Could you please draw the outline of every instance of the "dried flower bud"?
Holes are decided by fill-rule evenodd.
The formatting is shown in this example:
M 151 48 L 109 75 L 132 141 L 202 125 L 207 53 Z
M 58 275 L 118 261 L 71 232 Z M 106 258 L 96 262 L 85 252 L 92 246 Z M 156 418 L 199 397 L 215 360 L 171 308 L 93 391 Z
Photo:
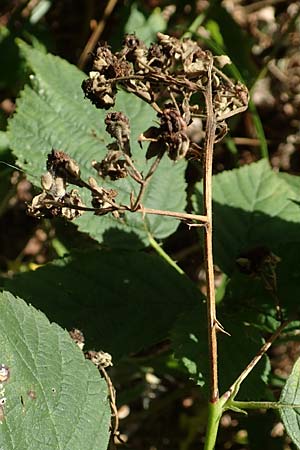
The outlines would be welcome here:
M 98 187 L 97 190 L 95 189 L 92 194 L 92 205 L 95 209 L 99 210 L 94 214 L 98 215 L 102 215 L 112 211 L 114 207 L 115 199 L 118 193 L 116 190 L 110 189 L 107 190 L 101 187 Z
M 79 329 L 73 328 L 70 332 L 69 330 L 69 334 L 71 338 L 77 345 L 82 351 L 84 346 L 85 340 L 83 333 L 79 330 Z
M 54 183 L 54 178 L 50 172 L 48 170 L 47 172 L 41 175 L 41 185 L 44 191 L 50 191 Z
M 108 176 L 112 181 L 122 178 L 127 177 L 128 173 L 126 165 L 126 160 L 120 159 L 123 155 L 123 152 L 119 150 L 110 149 L 107 154 L 105 158 L 100 162 L 94 161 L 93 160 L 92 165 L 97 171 L 99 176 L 103 178 Z
M 93 71 L 89 73 L 89 78 L 82 82 L 82 88 L 85 94 L 85 97 L 89 99 L 97 108 L 104 109 L 108 109 L 115 105 L 115 99 L 117 91 L 116 87 L 116 83 L 111 83 L 107 82 L 106 78 L 98 72 Z
M 76 181 L 80 180 L 80 169 L 78 163 L 69 157 L 65 152 L 53 149 L 52 148 L 52 152 L 48 156 L 47 163 L 47 167 L 48 171 L 56 177 L 60 177 L 67 181 L 76 185 Z
M 214 57 L 214 61 L 216 61 L 217 65 L 222 69 L 225 65 L 229 64 L 233 64 L 232 63 L 230 59 L 227 55 L 219 55 L 221 56 L 216 56 Z
M 137 38 L 135 34 L 126 34 L 123 44 L 123 48 L 121 54 L 123 56 L 125 56 L 126 60 L 134 64 L 137 70 L 141 68 L 143 69 L 145 64 L 147 63 L 147 58 L 146 56 L 147 52 L 147 48 L 143 41 Z
M 103 73 L 111 66 L 115 64 L 117 58 L 115 57 L 106 43 L 103 44 L 98 46 L 95 51 L 93 57 L 94 55 L 93 66 L 93 70 Z
M 112 356 L 108 353 L 101 351 L 98 352 L 94 351 L 87 351 L 85 354 L 86 359 L 87 359 L 91 360 L 94 365 L 101 368 L 106 368 L 110 366 L 113 366 L 112 360 Z
M 160 117 L 161 127 L 161 129 L 162 133 L 166 133 L 169 134 L 178 132 L 187 129 L 187 124 L 178 110 L 174 108 L 165 108 L 161 114 L 159 112 L 158 116 Z
M 168 150 L 168 157 L 174 161 L 178 161 L 186 156 L 187 153 L 189 149 L 190 143 L 190 141 L 187 135 L 183 132 L 172 133 L 168 138 L 168 141 L 166 142 Z
M 120 149 L 130 156 L 131 156 L 130 151 L 130 146 L 129 142 L 130 138 L 130 125 L 129 120 L 126 115 L 121 112 L 108 113 L 105 119 L 106 130 L 111 136 L 115 138 Z
M 73 206 L 77 207 L 75 206 L 83 207 L 85 206 L 81 200 L 77 190 L 75 189 L 74 189 L 69 192 L 71 193 L 66 193 L 62 200 L 64 204 L 68 205 L 61 208 L 61 212 L 60 216 L 64 217 L 69 220 L 72 220 L 80 216 L 84 213 L 84 211 L 79 209 L 73 208 Z

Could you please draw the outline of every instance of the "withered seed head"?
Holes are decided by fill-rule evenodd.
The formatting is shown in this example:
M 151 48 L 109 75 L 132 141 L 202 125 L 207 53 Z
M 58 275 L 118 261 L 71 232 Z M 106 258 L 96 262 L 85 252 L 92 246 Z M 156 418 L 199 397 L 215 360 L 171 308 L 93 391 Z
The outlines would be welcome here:
M 116 139 L 116 142 L 120 150 L 124 151 L 127 155 L 131 156 L 130 151 L 130 143 L 129 145 L 130 137 L 130 124 L 129 120 L 126 115 L 121 112 L 115 112 L 113 113 L 108 113 L 105 119 L 106 130 L 112 137 Z
M 101 162 L 93 161 L 92 165 L 97 171 L 99 176 L 103 178 L 108 176 L 112 181 L 122 178 L 127 177 L 128 173 L 126 166 L 126 160 L 122 159 L 123 153 L 121 150 L 109 149 L 107 154 L 105 158 Z
M 104 76 L 99 74 L 98 72 L 90 72 L 90 77 L 82 82 L 82 88 L 85 94 L 85 97 L 89 99 L 97 108 L 104 109 L 108 109 L 113 106 L 115 102 L 115 98 L 117 91 L 116 87 L 116 83 L 107 83 Z
M 78 163 L 74 160 L 69 157 L 65 152 L 53 149 L 52 148 L 52 153 L 48 154 L 47 165 L 47 170 L 56 177 L 60 177 L 73 184 L 75 181 L 80 179 L 80 169 Z

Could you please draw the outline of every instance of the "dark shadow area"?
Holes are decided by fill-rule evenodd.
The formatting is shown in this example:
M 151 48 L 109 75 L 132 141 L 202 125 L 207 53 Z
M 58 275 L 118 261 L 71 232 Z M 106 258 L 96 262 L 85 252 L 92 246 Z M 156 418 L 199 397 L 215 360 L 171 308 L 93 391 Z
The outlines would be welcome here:
M 187 318 L 174 345 L 196 364 L 197 369 L 204 373 L 207 362 L 206 309 L 204 305 L 190 316 L 196 305 L 202 303 L 201 296 L 195 285 L 185 277 L 180 275 L 158 256 L 135 251 L 117 249 L 111 250 L 106 247 L 101 250 L 76 251 L 69 257 L 55 261 L 32 272 L 17 275 L 11 280 L 6 280 L 4 287 L 44 312 L 49 319 L 68 329 L 76 327 L 84 331 L 88 347 L 100 348 L 111 353 L 114 361 L 152 345 L 179 331 L 174 325 L 183 315 Z M 277 294 L 287 317 L 294 316 L 299 311 L 300 277 L 300 236 L 298 223 L 290 222 L 258 212 L 248 213 L 241 209 L 214 204 L 215 230 L 215 262 L 232 277 L 220 307 L 219 318 L 231 336 L 220 335 L 220 362 L 222 386 L 227 387 L 235 378 L 254 355 L 261 345 L 260 332 L 244 325 L 245 321 L 266 332 L 265 322 L 268 316 L 275 322 L 274 298 L 259 278 L 240 272 L 237 263 L 239 256 L 252 248 L 264 245 L 280 258 L 275 270 L 278 290 Z M 261 397 L 264 387 L 261 377 L 264 372 L 263 366 L 249 378 L 250 396 Z M 118 240 L 139 239 L 133 234 L 111 230 L 106 233 L 105 245 L 117 236 Z
M 195 286 L 185 277 L 180 275 L 158 256 L 135 251 L 101 249 L 103 250 L 74 251 L 71 256 L 54 261 L 32 272 L 17 275 L 11 280 L 5 280 L 3 287 L 44 312 L 49 319 L 68 329 L 75 327 L 83 331 L 87 342 L 87 348 L 96 347 L 112 353 L 114 360 L 147 347 L 166 338 L 174 322 L 180 314 L 191 308 L 195 302 L 201 301 L 201 297 Z M 127 233 L 119 232 L 119 238 L 128 239 Z

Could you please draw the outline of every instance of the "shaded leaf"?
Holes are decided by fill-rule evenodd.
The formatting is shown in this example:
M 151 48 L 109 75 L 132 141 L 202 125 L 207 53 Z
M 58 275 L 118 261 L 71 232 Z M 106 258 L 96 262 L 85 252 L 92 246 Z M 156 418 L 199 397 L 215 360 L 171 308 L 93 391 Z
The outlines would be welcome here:
M 199 319 L 206 313 L 206 308 L 204 304 L 195 307 L 180 317 L 173 328 L 171 333 L 172 343 L 176 356 L 194 381 L 208 390 L 209 382 L 209 366 L 207 332 L 207 325 L 203 325 Z M 263 341 L 258 330 L 244 323 L 238 318 L 221 316 L 220 320 L 225 329 L 231 336 L 220 333 L 218 337 L 218 350 L 219 372 L 220 394 L 224 393 L 231 385 L 244 369 L 260 348 L 263 343 Z M 269 360 L 265 356 L 251 373 L 241 387 L 238 397 L 244 399 L 259 399 L 264 396 L 270 368 Z
M 280 403 L 288 405 L 288 406 L 280 408 L 280 414 L 285 427 L 288 434 L 297 448 L 300 448 L 300 381 L 300 357 L 296 362 L 293 368 L 292 372 L 288 378 L 284 387 L 282 391 L 280 399 Z
M 293 200 L 297 198 L 294 189 L 272 170 L 265 159 L 256 163 L 230 171 L 226 171 L 213 177 L 214 243 L 214 250 L 216 262 L 224 272 L 230 275 L 236 267 L 236 259 L 243 251 L 251 249 L 259 245 L 264 245 L 275 251 L 278 245 L 283 245 L 279 257 L 284 250 L 284 245 L 291 243 L 300 242 L 299 226 L 300 222 L 300 210 Z M 196 196 L 196 211 L 200 213 L 202 202 L 201 185 Z
M 0 428 L 0 447 L 6 450 L 48 450 L 53 449 L 70 450 L 83 449 L 106 450 L 109 438 L 110 408 L 107 396 L 106 382 L 100 376 L 95 366 L 85 359 L 83 354 L 70 338 L 67 332 L 54 323 L 50 324 L 44 315 L 18 298 L 14 298 L 10 293 L 0 293 L 0 363 L 9 369 L 9 378 L 1 384 L 6 403 L 2 408 L 2 418 Z
M 132 252 L 120 251 L 93 251 L 77 253 L 70 257 L 57 260 L 35 271 L 18 275 L 11 281 L 7 280 L 6 288 L 44 311 L 50 319 L 54 319 L 63 326 L 69 328 L 75 327 L 82 330 L 87 340 L 87 346 L 95 346 L 112 354 L 114 361 L 133 352 L 136 352 L 167 338 L 170 330 L 178 316 L 192 307 L 201 297 L 194 285 L 184 276 L 180 275 L 159 257 L 137 252 Z M 203 324 L 206 320 L 205 315 L 198 321 Z
M 276 320 L 276 306 L 278 302 L 286 315 L 295 314 L 299 309 L 299 303 L 295 300 L 300 293 L 300 268 L 299 264 L 300 236 L 299 232 L 300 212 L 297 202 L 299 195 L 297 191 L 298 177 L 295 181 L 291 175 L 284 177 L 272 171 L 266 160 L 246 166 L 239 169 L 228 171 L 213 177 L 214 245 L 215 262 L 231 279 L 226 288 L 226 302 L 242 319 L 255 323 L 261 328 L 270 332 L 279 326 Z M 259 253 L 259 249 L 264 249 L 280 258 L 272 269 L 268 263 L 259 266 L 259 259 L 253 258 L 254 265 L 260 269 L 243 273 L 238 261 L 248 253 Z M 200 211 L 201 191 L 197 196 L 197 211 Z

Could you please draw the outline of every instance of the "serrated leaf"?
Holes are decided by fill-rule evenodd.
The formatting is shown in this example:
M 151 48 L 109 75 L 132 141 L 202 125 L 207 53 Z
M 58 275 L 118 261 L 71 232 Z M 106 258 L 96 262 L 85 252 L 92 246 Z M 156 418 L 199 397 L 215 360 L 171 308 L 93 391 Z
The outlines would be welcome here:
M 10 144 L 17 158 L 17 162 L 27 173 L 35 185 L 39 185 L 39 177 L 45 170 L 46 156 L 53 147 L 65 151 L 79 163 L 83 177 L 86 181 L 90 175 L 97 177 L 96 173 L 91 167 L 92 160 L 100 161 L 106 154 L 106 146 L 111 140 L 105 129 L 104 123 L 105 113 L 95 108 L 88 100 L 83 98 L 81 83 L 86 76 L 74 66 L 59 58 L 50 54 L 46 55 L 20 42 L 21 50 L 34 73 L 31 77 L 32 87 L 26 86 L 17 102 L 17 111 L 9 124 L 9 134 Z M 100 218 L 86 213 L 76 221 L 80 231 L 88 233 L 95 239 L 102 242 L 104 232 L 112 227 L 135 232 L 146 244 L 147 240 L 146 224 L 150 232 L 157 238 L 163 238 L 174 232 L 179 224 L 177 220 L 167 218 L 150 216 L 144 219 L 142 214 L 126 213 L 124 220 L 119 220 L 107 215 Z M 144 207 L 177 211 L 183 211 L 185 206 L 185 181 L 184 176 L 186 163 L 182 161 L 176 164 L 164 157 L 148 188 L 143 201 Z M 138 135 L 154 123 L 155 115 L 151 108 L 133 95 L 119 91 L 115 110 L 124 112 L 130 119 L 132 134 L 131 144 L 135 162 L 138 168 L 146 174 L 151 162 L 145 162 L 145 150 L 141 150 L 137 143 Z M 117 202 L 128 204 L 130 192 L 139 189 L 131 178 L 112 183 L 98 177 L 99 185 L 118 190 Z M 89 203 L 89 194 L 83 191 L 82 196 L 85 202 Z
M 246 320 L 270 332 L 275 330 L 278 325 L 276 319 L 276 306 L 278 301 L 285 314 L 295 314 L 299 309 L 299 303 L 295 300 L 300 292 L 300 273 L 299 262 L 300 240 L 299 228 L 300 218 L 300 210 L 298 203 L 299 194 L 297 188 L 298 181 L 290 175 L 285 177 L 272 171 L 266 160 L 231 171 L 213 177 L 213 203 L 214 250 L 215 262 L 231 279 L 226 288 L 226 303 L 236 310 L 242 320 Z M 263 247 L 279 258 L 273 269 L 266 264 L 263 276 L 258 272 L 243 274 L 237 264 L 237 259 L 251 251 Z M 200 211 L 201 193 L 197 195 L 197 211 Z M 257 260 L 253 257 L 254 266 Z
M 7 280 L 6 288 L 45 312 L 49 318 L 67 328 L 77 327 L 83 331 L 87 340 L 87 346 L 95 346 L 112 354 L 114 362 L 123 356 L 140 350 L 167 338 L 170 330 L 176 318 L 202 298 L 192 283 L 185 277 L 180 275 L 166 263 L 156 256 L 138 252 L 116 251 L 92 251 L 81 253 L 76 253 L 71 257 L 60 259 L 35 271 L 18 275 L 11 281 Z M 205 315 L 198 320 L 205 322 Z
M 266 159 L 231 171 L 226 171 L 213 177 L 214 245 L 215 262 L 220 266 L 223 271 L 230 275 L 236 267 L 236 259 L 241 252 L 261 245 L 268 246 L 271 250 L 279 244 L 283 246 L 290 243 L 300 242 L 299 224 L 300 220 L 300 211 L 298 205 L 292 200 L 297 200 L 295 190 L 271 169 Z M 202 204 L 201 185 L 196 196 L 196 212 L 201 211 Z
M 175 355 L 186 369 L 192 379 L 198 384 L 207 390 L 209 385 L 209 364 L 207 334 L 207 324 L 203 325 L 200 320 L 205 314 L 206 309 L 204 303 L 191 309 L 181 316 L 176 322 L 172 330 L 171 337 Z M 225 329 L 231 336 L 219 333 L 218 338 L 218 357 L 219 373 L 220 393 L 225 392 L 245 368 L 250 361 L 257 352 L 263 343 L 259 331 L 252 327 L 248 326 L 237 318 L 230 318 L 221 316 L 220 320 Z M 270 365 L 268 360 L 265 356 L 262 361 L 257 365 L 242 385 L 238 395 L 239 398 L 248 399 L 259 399 L 264 395 L 266 388 L 266 384 L 270 370 Z
M 280 401 L 282 405 L 286 404 L 288 406 L 280 408 L 280 414 L 285 427 L 288 434 L 299 450 L 300 446 L 300 357 L 296 362 L 293 368 L 292 372 L 288 378 L 284 387 L 281 394 Z
M 50 324 L 44 314 L 27 305 L 21 299 L 13 297 L 10 293 L 0 293 L 0 363 L 8 367 L 10 375 L 7 381 L 2 382 L 1 397 L 5 397 L 6 401 L 1 410 L 0 439 L 0 448 L 7 450 L 81 450 L 85 448 L 91 450 L 107 450 L 109 436 L 110 412 L 106 382 L 100 376 L 95 366 L 85 359 L 83 354 L 70 338 L 67 332 L 54 323 Z

